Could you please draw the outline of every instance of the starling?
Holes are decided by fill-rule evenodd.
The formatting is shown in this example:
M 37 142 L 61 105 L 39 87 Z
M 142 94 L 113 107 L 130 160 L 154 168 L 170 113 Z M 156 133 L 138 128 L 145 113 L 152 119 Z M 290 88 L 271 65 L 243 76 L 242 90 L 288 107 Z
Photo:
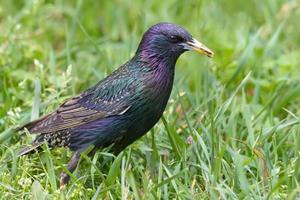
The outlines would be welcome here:
M 159 23 L 149 28 L 144 34 L 142 39 L 134 56 L 127 62 L 121 66 L 111 74 L 90 88 L 78 95 L 66 101 L 53 112 L 21 127 L 17 130 L 22 130 L 26 128 L 30 133 L 39 134 L 30 147 L 23 148 L 19 153 L 20 156 L 27 154 L 36 149 L 40 149 L 41 144 L 46 143 L 51 147 L 67 147 L 74 152 L 67 168 L 71 173 L 76 169 L 82 152 L 92 144 L 95 150 L 112 145 L 113 152 L 118 153 L 133 142 L 142 136 L 156 124 L 162 115 L 168 101 L 172 88 L 174 77 L 174 70 L 176 62 L 179 56 L 186 51 L 190 50 L 194 50 L 209 57 L 213 57 L 213 52 L 205 46 L 192 37 L 186 30 L 179 26 L 171 23 Z M 62 188 L 69 180 L 69 175 L 62 171 L 60 179 L 60 184 Z

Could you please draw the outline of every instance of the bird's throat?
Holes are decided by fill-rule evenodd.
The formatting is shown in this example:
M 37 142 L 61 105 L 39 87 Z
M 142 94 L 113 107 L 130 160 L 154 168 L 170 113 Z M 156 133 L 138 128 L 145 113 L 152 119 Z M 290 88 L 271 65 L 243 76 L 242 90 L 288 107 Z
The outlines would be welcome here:
M 155 61 L 155 66 L 153 63 L 152 67 L 151 65 L 152 71 L 149 75 L 148 73 L 147 81 L 146 79 L 148 89 L 151 91 L 152 100 L 158 104 L 163 104 L 164 108 L 168 100 L 173 86 L 174 76 L 175 67 L 175 63 L 160 62 L 156 63 Z

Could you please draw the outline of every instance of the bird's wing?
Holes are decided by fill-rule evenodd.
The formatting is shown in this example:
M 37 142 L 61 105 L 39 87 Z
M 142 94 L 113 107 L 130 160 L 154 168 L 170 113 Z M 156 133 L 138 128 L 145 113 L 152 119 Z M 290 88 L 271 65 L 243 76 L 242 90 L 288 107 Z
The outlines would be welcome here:
M 16 130 L 21 130 L 27 128 L 30 133 L 42 133 L 53 132 L 61 130 L 75 127 L 97 120 L 107 117 L 115 115 L 121 115 L 125 113 L 131 106 L 127 100 L 130 95 L 133 89 L 121 79 L 118 79 L 118 77 L 112 77 L 109 79 L 105 79 L 94 87 L 90 89 L 78 96 L 68 100 L 61 105 L 58 109 L 51 113 L 41 118 L 31 122 Z
M 113 111 L 91 109 L 82 105 L 78 97 L 69 100 L 65 102 L 55 111 L 41 118 L 31 122 L 25 125 L 20 129 L 27 128 L 30 133 L 42 133 L 53 132 L 70 128 L 76 127 L 87 123 L 93 121 L 110 116 L 115 115 L 120 115 L 126 112 L 130 107 L 130 105 L 125 105 L 121 106 L 117 109 L 111 110 Z

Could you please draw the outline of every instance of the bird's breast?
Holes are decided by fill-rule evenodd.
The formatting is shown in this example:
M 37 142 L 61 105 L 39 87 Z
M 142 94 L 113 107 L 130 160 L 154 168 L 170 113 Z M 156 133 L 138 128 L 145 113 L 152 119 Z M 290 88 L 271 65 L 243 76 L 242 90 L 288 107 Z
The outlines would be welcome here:
M 160 72 L 162 73 L 150 74 L 144 77 L 144 81 L 143 86 L 138 93 L 136 103 L 132 109 L 134 117 L 139 121 L 141 125 L 148 129 L 152 128 L 162 115 L 164 111 L 171 93 L 173 82 L 173 72 Z M 147 131 L 149 130 L 144 130 Z

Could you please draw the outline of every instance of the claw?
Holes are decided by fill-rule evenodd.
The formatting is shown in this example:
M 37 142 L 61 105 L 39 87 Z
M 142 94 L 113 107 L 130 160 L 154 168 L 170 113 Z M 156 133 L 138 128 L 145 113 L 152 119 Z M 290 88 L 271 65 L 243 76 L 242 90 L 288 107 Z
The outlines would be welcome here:
M 73 173 L 77 166 L 80 158 L 80 151 L 79 153 L 78 151 L 74 153 L 71 159 L 68 164 L 67 169 L 71 172 L 69 173 Z M 60 178 L 60 189 L 64 189 L 65 187 L 68 183 L 70 179 L 70 177 L 67 173 L 63 172 L 62 171 Z
M 60 189 L 63 190 L 65 188 L 69 181 L 70 177 L 69 175 L 63 172 L 61 173 L 60 184 Z

